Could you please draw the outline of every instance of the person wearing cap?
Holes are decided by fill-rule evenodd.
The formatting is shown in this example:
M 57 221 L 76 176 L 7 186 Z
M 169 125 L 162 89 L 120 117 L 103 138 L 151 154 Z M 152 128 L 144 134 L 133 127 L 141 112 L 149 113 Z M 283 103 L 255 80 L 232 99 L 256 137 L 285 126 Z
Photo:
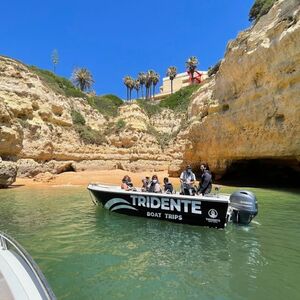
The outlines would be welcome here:
M 192 169 L 190 165 L 187 165 L 186 169 L 182 172 L 180 176 L 181 188 L 181 193 L 187 195 L 194 195 L 195 193 L 195 191 L 194 184 L 196 180 L 196 176 L 195 175 L 192 171 Z
M 153 175 L 152 178 L 149 188 L 149 192 L 156 193 L 162 193 L 162 190 L 160 185 L 158 179 L 157 175 Z

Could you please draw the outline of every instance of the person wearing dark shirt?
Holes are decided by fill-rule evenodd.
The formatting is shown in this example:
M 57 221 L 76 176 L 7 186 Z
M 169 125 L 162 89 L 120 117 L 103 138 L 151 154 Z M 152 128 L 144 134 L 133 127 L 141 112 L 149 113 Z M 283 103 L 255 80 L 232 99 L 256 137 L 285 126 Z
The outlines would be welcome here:
M 157 175 L 153 175 L 152 178 L 149 188 L 149 192 L 154 193 L 161 193 L 162 191 L 162 190 L 159 183 Z
M 200 168 L 202 172 L 201 179 L 199 186 L 198 192 L 203 195 L 208 194 L 211 192 L 212 186 L 212 176 L 209 170 L 209 168 L 207 164 L 201 164 Z
M 150 182 L 150 177 L 146 176 L 146 177 L 142 179 L 142 186 L 141 191 L 144 192 L 148 192 L 150 187 L 151 181 Z
M 168 194 L 172 194 L 174 190 L 172 183 L 170 182 L 169 181 L 168 177 L 165 177 L 164 180 L 164 192 Z

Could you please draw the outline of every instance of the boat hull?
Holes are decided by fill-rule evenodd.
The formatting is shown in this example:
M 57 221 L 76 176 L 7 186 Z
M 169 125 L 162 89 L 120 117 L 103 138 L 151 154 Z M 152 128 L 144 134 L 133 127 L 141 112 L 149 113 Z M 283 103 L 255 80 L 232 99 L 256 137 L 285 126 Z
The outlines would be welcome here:
M 227 198 L 186 196 L 182 195 L 168 194 L 159 194 L 130 191 L 124 191 L 120 189 L 119 191 L 95 185 L 89 185 L 88 188 L 92 196 L 94 203 L 104 205 L 102 206 L 112 212 L 116 212 L 122 214 L 169 221 L 178 223 L 219 228 L 225 228 L 227 221 L 227 213 L 229 201 Z

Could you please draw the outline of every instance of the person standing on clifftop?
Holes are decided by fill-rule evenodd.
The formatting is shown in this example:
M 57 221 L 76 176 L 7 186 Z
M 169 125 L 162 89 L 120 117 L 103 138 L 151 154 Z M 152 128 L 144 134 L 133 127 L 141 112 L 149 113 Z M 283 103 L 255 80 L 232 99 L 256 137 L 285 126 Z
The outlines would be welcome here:
M 208 194 L 211 192 L 212 186 L 212 176 L 209 170 L 209 168 L 207 164 L 201 164 L 200 168 L 202 172 L 201 179 L 199 186 L 198 192 L 203 195 Z

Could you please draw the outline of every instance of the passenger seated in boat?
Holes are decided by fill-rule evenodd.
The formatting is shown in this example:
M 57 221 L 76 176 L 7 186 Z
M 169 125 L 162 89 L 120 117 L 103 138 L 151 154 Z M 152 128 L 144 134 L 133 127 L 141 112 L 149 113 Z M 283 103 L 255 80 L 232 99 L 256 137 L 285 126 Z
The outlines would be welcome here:
M 201 164 L 200 168 L 202 172 L 201 179 L 198 190 L 199 193 L 203 195 L 208 194 L 211 192 L 212 186 L 212 176 L 209 170 L 209 166 L 206 164 Z
M 153 175 L 152 178 L 149 188 L 149 192 L 156 193 L 162 193 L 162 190 L 160 185 L 158 179 L 157 175 Z
M 150 187 L 150 178 L 148 177 L 146 177 L 142 179 L 142 186 L 141 191 L 144 192 L 148 192 Z
M 131 181 L 131 178 L 127 175 L 125 175 L 122 180 L 121 189 L 127 190 L 125 191 L 131 190 L 133 189 L 133 185 Z
M 180 176 L 181 188 L 181 194 L 188 195 L 194 195 L 196 194 L 196 190 L 194 186 L 195 180 L 196 182 L 196 177 L 194 173 L 193 174 L 192 169 L 190 165 L 189 164 L 186 168 L 186 170 L 182 172 Z
M 165 177 L 164 180 L 164 192 L 168 194 L 172 194 L 174 190 L 172 183 L 170 182 L 169 181 L 168 177 Z

